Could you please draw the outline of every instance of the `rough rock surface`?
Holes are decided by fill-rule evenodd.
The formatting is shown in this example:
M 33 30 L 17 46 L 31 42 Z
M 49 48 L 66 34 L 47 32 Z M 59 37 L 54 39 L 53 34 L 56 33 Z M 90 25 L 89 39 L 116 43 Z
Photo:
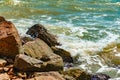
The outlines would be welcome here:
M 0 23 L 0 55 L 2 56 L 15 57 L 17 53 L 18 54 L 21 53 L 21 41 L 17 30 L 14 25 L 15 24 L 10 23 L 12 22 L 7 21 L 3 21 L 1 22 Z
M 34 74 L 34 78 L 31 79 L 35 80 L 66 80 L 61 76 L 62 75 L 57 72 L 52 72 L 54 71 L 50 72 L 38 72 Z M 28 78 L 28 80 L 29 80 L 29 79 Z
M 6 65 L 7 61 L 3 59 L 0 59 L 0 67 L 4 67 Z
M 55 70 L 59 70 L 63 69 L 63 62 L 62 58 L 58 55 L 54 54 L 51 48 L 43 41 L 38 38 L 37 38 L 33 41 L 27 42 L 27 43 L 23 45 L 23 46 L 25 53 L 33 58 L 39 59 L 40 60 L 44 62 L 45 65 L 46 63 L 46 67 L 45 71 Z
M 46 28 L 45 30 L 45 27 L 43 25 L 39 24 L 36 24 L 32 26 L 26 33 L 26 34 L 30 35 L 34 38 L 39 38 L 43 40 L 45 42 L 50 46 L 60 45 L 61 44 L 57 41 L 56 36 L 48 32 Z
M 42 56 L 48 55 L 53 53 L 53 52 L 49 46 L 42 40 L 38 38 L 37 37 L 34 41 L 30 41 L 23 45 L 24 52 L 28 55 L 34 58 L 38 58 L 38 59 L 42 58 Z
M 82 70 L 78 69 L 69 69 L 63 72 L 62 73 L 66 79 L 67 80 L 91 80 L 91 75 Z
M 55 47 L 51 47 L 54 53 L 62 57 L 63 61 L 66 62 L 73 63 L 73 60 L 71 56 L 70 52 L 67 51 L 63 49 Z
M 63 69 L 63 63 L 62 65 L 60 57 L 52 55 L 50 56 L 53 56 L 49 58 L 52 58 L 48 61 L 44 61 L 46 60 L 46 58 L 42 61 L 43 60 L 39 60 L 31 57 L 23 54 L 18 54 L 20 55 L 17 55 L 15 59 L 14 66 L 15 68 L 21 71 L 30 71 L 28 72 L 35 71 L 58 71 Z
M 1 16 L 0 17 L 0 22 L 5 21 L 5 18 Z

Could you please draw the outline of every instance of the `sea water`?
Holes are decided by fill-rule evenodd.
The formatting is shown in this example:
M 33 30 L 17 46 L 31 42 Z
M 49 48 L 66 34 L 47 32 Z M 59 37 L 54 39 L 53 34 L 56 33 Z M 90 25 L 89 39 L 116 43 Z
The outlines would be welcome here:
M 98 55 L 99 53 L 104 52 L 105 49 L 118 53 L 114 55 L 116 55 L 120 57 L 119 54 L 120 56 L 119 50 L 116 48 L 117 44 L 120 44 L 120 0 L 0 0 L 0 16 L 4 16 L 7 20 L 11 21 L 14 23 L 18 30 L 20 35 L 24 35 L 28 29 L 30 27 L 35 24 L 39 23 L 44 25 L 49 31 L 50 32 L 58 36 L 58 41 L 63 45 L 61 46 L 57 46 L 69 51 L 75 60 L 75 66 L 79 68 L 81 68 L 91 73 L 104 73 L 111 76 L 112 78 L 120 80 L 120 70 L 119 66 L 120 64 L 116 66 L 112 66 L 107 64 L 106 63 L 102 57 Z

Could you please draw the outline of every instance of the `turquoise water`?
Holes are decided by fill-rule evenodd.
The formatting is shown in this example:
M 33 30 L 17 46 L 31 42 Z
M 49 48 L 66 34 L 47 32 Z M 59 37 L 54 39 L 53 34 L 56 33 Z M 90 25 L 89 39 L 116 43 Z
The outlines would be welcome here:
M 119 77 L 120 71 L 119 69 L 115 69 L 110 67 L 111 66 L 104 67 L 107 66 L 103 64 L 101 60 L 97 55 L 98 52 L 102 51 L 104 47 L 108 46 L 110 44 L 115 44 L 120 43 L 119 41 L 120 37 L 120 0 L 0 0 L 0 15 L 13 22 L 16 26 L 19 31 L 20 34 L 24 34 L 28 28 L 37 23 L 41 23 L 42 24 L 52 33 L 53 33 L 58 36 L 58 40 L 63 44 L 61 47 L 71 52 L 72 57 L 78 56 L 78 62 L 82 62 L 80 61 L 86 62 L 78 66 L 90 72 L 96 72 L 102 70 L 106 70 L 108 69 L 113 70 L 114 74 L 113 73 L 112 77 Z M 92 70 L 90 66 L 94 67 L 88 63 L 92 63 L 97 65 L 96 70 Z M 95 58 L 97 61 L 96 63 L 94 60 Z

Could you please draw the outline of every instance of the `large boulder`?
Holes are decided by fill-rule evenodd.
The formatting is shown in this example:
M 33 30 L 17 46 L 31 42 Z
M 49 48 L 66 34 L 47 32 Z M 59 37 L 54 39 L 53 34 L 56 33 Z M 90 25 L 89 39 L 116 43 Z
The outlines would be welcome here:
M 8 21 L 4 21 L 4 19 L 2 20 L 0 18 L 0 21 L 3 21 L 1 22 L 0 23 L 0 55 L 3 56 L 14 57 L 18 54 L 21 53 L 21 41 L 17 30 L 12 22 Z
M 34 25 L 30 28 L 29 29 L 26 33 L 26 34 L 30 35 L 34 38 L 39 38 L 43 40 L 45 42 L 50 46 L 60 45 L 61 44 L 57 41 L 56 36 L 48 32 L 46 28 L 45 30 L 45 27 L 43 25 L 39 24 L 36 24 Z
M 24 44 L 23 47 L 24 50 L 26 55 L 20 54 L 15 58 L 15 62 L 14 67 L 20 70 L 25 71 L 34 71 L 32 70 L 37 71 L 58 71 L 63 69 L 63 62 L 62 58 L 58 55 L 54 54 L 50 47 L 43 41 L 38 38 L 37 37 L 34 41 L 30 41 Z M 24 62 L 24 67 L 23 65 Z M 39 66 L 36 66 L 37 65 Z

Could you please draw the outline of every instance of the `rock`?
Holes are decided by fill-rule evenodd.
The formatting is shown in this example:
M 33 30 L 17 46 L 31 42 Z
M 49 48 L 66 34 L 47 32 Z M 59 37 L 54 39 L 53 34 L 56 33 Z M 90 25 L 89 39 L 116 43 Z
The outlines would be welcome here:
M 84 71 L 79 69 L 69 69 L 63 72 L 62 73 L 66 79 L 67 80 L 71 80 L 71 79 L 74 80 L 91 80 L 91 75 Z M 72 79 L 72 78 L 73 78 L 74 79 Z
M 8 72 L 13 68 L 13 64 L 9 65 L 8 65 L 3 68 L 5 72 Z
M 24 72 L 18 72 L 17 75 L 21 78 L 25 79 L 27 76 L 28 75 Z
M 4 71 L 3 67 L 0 67 L 0 73 L 3 73 Z
M 35 40 L 31 37 L 25 36 L 20 38 L 22 39 L 22 44 L 24 44 L 28 42 L 28 41 L 32 41 Z
M 34 58 L 40 59 L 41 58 L 43 57 L 41 56 L 48 55 L 49 55 L 53 53 L 53 52 L 49 46 L 42 40 L 38 38 L 37 37 L 34 41 L 30 41 L 23 45 L 24 52 L 28 55 Z
M 17 54 L 21 53 L 21 44 L 22 44 L 17 30 L 12 22 L 8 21 L 3 21 L 1 22 L 0 23 L 0 54 L 1 56 L 5 56 L 14 58 Z
M 6 65 L 7 61 L 3 59 L 0 59 L 0 67 L 4 67 Z
M 62 57 L 63 61 L 66 62 L 73 63 L 73 58 L 71 56 L 70 52 L 67 51 L 63 49 L 55 47 L 51 47 L 54 53 Z
M 120 56 L 116 56 L 119 55 L 120 55 L 120 46 L 119 48 L 120 44 L 115 44 L 111 43 L 113 44 L 107 46 L 103 48 L 103 51 L 99 52 L 98 55 L 103 58 L 106 64 L 113 67 L 116 66 L 116 67 L 120 65 Z
M 30 72 L 35 71 L 33 72 L 38 71 L 55 71 L 53 70 L 57 71 L 55 70 L 60 70 L 64 67 L 60 65 L 62 64 L 58 64 L 61 63 L 58 61 L 61 61 L 54 58 L 53 60 L 45 62 L 42 61 L 31 57 L 23 54 L 18 54 L 20 55 L 17 55 L 15 59 L 14 68 L 15 68 L 21 71 L 26 71 Z
M 98 73 L 93 75 L 92 74 L 91 80 L 107 80 L 111 77 L 105 74 L 99 73 Z
M 47 31 L 47 29 L 44 29 L 46 28 L 42 25 L 40 24 L 36 24 L 34 25 L 30 28 L 29 29 L 26 33 L 26 34 L 30 35 L 34 38 L 39 38 L 43 40 L 45 42 L 51 47 L 52 46 L 59 45 L 61 44 L 57 41 L 56 36 L 55 36 Z
M 4 17 L 0 16 L 0 22 L 5 21 L 6 21 Z
M 41 69 L 42 67 L 43 62 L 39 60 L 28 56 L 23 54 L 20 54 L 16 56 L 14 64 L 14 68 L 15 68 L 21 71 L 40 71 L 40 67 Z M 23 67 L 23 65 L 24 65 L 24 66 Z
M 66 80 L 57 72 L 52 72 L 54 71 L 50 72 L 38 72 L 33 75 L 35 76 L 34 79 L 37 80 Z
M 10 78 L 8 74 L 6 73 L 1 73 L 0 76 L 0 80 L 10 80 Z
M 54 54 L 50 47 L 43 41 L 37 38 L 33 41 L 27 42 L 27 43 L 23 45 L 24 50 L 26 54 L 32 57 L 40 60 L 44 62 L 45 65 L 46 63 L 46 69 L 44 69 L 48 71 L 51 70 L 59 70 L 63 69 L 63 62 L 62 58 L 58 55 Z

